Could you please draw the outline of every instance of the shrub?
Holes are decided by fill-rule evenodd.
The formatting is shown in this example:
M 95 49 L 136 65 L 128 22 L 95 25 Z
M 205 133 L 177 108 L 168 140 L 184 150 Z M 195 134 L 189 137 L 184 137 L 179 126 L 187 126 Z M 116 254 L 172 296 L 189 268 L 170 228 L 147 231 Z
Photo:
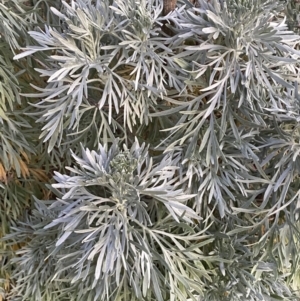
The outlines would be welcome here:
M 0 0 L 0 121 L 1 267 L 2 296 L 8 300 L 28 301 L 115 300 L 201 301 L 270 300 L 299 300 L 299 258 L 300 151 L 299 44 L 300 38 L 291 28 L 291 8 L 296 3 L 286 3 L 276 0 L 178 1 L 177 8 L 166 15 L 167 1 L 151 0 L 107 0 L 33 1 Z

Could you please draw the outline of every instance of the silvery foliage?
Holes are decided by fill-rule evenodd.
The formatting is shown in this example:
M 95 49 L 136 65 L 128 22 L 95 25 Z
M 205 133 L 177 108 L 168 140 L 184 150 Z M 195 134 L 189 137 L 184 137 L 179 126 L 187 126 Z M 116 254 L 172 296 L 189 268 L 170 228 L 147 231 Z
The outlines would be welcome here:
M 82 148 L 82 156 L 78 157 L 74 154 L 75 165 L 68 168 L 70 175 L 55 173 L 56 184 L 52 185 L 57 198 L 48 208 L 39 200 L 33 214 L 34 220 L 26 220 L 26 226 L 15 228 L 15 233 L 6 238 L 10 239 L 16 236 L 16 242 L 29 235 L 33 240 L 16 254 L 21 256 L 12 261 L 20 266 L 13 276 L 17 282 L 12 294 L 16 300 L 48 300 L 55 297 L 70 300 L 122 300 L 128 298 L 132 300 L 141 300 L 155 298 L 155 300 L 185 300 L 193 292 L 201 292 L 201 277 L 210 278 L 210 271 L 206 271 L 203 263 L 212 261 L 214 257 L 204 256 L 198 247 L 208 244 L 215 239 L 210 235 L 203 235 L 204 230 L 200 231 L 194 224 L 199 218 L 197 214 L 185 204 L 192 197 L 177 187 L 178 178 L 175 174 L 178 168 L 169 156 L 163 157 L 160 162 L 155 164 L 149 155 L 146 147 L 135 142 L 129 150 L 125 145 L 122 151 L 116 141 L 107 152 L 100 144 L 98 152 Z M 63 279 L 63 286 L 58 285 Z M 185 290 L 190 286 L 191 292 Z M 36 268 L 40 273 L 33 272 Z
M 15 60 L 40 51 L 53 51 L 43 63 L 43 68 L 37 69 L 41 76 L 47 77 L 47 87 L 34 87 L 41 93 L 35 94 L 26 94 L 26 96 L 40 97 L 42 100 L 34 105 L 40 116 L 37 121 L 44 124 L 40 137 L 44 142 L 49 141 L 48 152 L 56 146 L 60 146 L 64 135 L 72 135 L 76 133 L 75 140 L 82 133 L 86 138 L 91 130 L 95 134 L 94 141 L 110 142 L 114 140 L 117 132 L 126 135 L 137 124 L 149 124 L 149 110 L 158 102 L 158 96 L 166 92 L 166 84 L 179 88 L 182 84 L 180 77 L 176 75 L 175 63 L 170 59 L 172 52 L 164 43 L 159 35 L 160 27 L 155 25 L 163 6 L 158 0 L 152 4 L 145 1 L 138 3 L 131 1 L 126 2 L 120 1 L 113 4 L 108 1 L 96 1 L 94 5 L 91 1 L 71 1 L 72 5 L 62 2 L 65 8 L 63 13 L 52 7 L 52 12 L 62 21 L 59 29 L 46 25 L 44 29 L 29 32 L 30 36 L 37 42 L 37 46 L 28 46 L 25 51 L 15 56 Z M 168 83 L 166 83 L 165 75 L 169 75 Z
M 31 103 L 37 123 L 40 127 L 40 137 L 47 146 L 51 163 L 72 149 L 74 157 L 67 160 L 70 167 L 55 174 L 51 192 L 56 200 L 48 201 L 46 209 L 42 201 L 36 200 L 36 209 L 20 225 L 16 224 L 7 239 L 16 242 L 30 232 L 33 239 L 19 251 L 22 255 L 10 264 L 16 268 L 12 276 L 15 286 L 9 298 L 13 300 L 176 300 L 296 300 L 299 286 L 299 119 L 299 37 L 287 29 L 283 4 L 279 1 L 261 0 L 196 1 L 195 7 L 187 2 L 179 2 L 176 10 L 162 18 L 162 1 L 88 1 L 78 0 L 62 2 L 62 8 L 52 8 L 53 23 L 28 31 L 33 43 L 15 56 L 15 61 L 24 57 L 35 58 L 39 66 L 36 70 L 48 82 L 40 86 L 32 85 L 38 93 L 24 93 L 24 97 L 39 98 Z M 174 32 L 171 36 L 160 30 L 163 22 Z M 152 144 L 149 149 L 139 144 L 138 140 Z M 37 284 L 37 275 L 48 275 Z M 40 250 L 41 240 L 46 241 Z
M 13 56 L 15 52 L 20 46 L 18 39 L 21 35 L 26 35 L 26 18 L 19 16 L 25 11 L 21 8 L 12 11 L 12 7 L 17 3 L 13 0 L 11 1 L 0 1 L 0 238 L 8 233 L 11 220 L 17 219 L 21 215 L 26 202 L 22 185 L 22 180 L 18 181 L 19 186 L 11 180 L 13 173 L 17 177 L 21 177 L 24 158 L 22 154 L 27 153 L 28 158 L 33 151 L 30 146 L 22 129 L 30 127 L 28 121 L 22 116 L 21 105 L 20 89 L 18 79 L 17 67 L 14 65 Z M 0 242 L 0 299 L 4 292 L 4 288 L 7 284 L 7 280 L 2 278 L 6 273 L 7 256 L 3 252 L 7 250 L 5 243 Z
M 9 295 L 5 296 L 10 300 L 55 300 L 53 299 L 66 300 L 62 291 L 69 286 L 62 283 L 57 283 L 52 281 L 53 273 L 56 262 L 55 257 L 48 257 L 56 246 L 52 244 L 57 238 L 57 231 L 47 231 L 46 234 L 43 228 L 57 217 L 58 213 L 53 210 L 50 211 L 47 207 L 51 202 L 40 201 L 36 200 L 35 210 L 29 215 L 28 210 L 24 214 L 23 221 L 17 225 L 11 225 L 12 234 L 7 235 L 6 240 L 24 245 L 22 248 L 16 251 L 15 256 L 10 260 L 10 265 L 19 267 L 16 269 L 12 268 L 12 273 L 11 277 L 16 280 L 12 285 Z M 26 246 L 23 241 L 27 241 Z
M 9 1 L 4 1 L 4 3 L 0 3 L 0 80 L 1 78 L 0 87 L 0 156 L 1 162 L 0 175 L 1 181 L 3 176 L 2 169 L 8 170 L 12 168 L 16 171 L 17 175 L 21 176 L 21 168 L 20 163 L 22 150 L 30 152 L 31 150 L 24 134 L 21 132 L 21 128 L 29 126 L 28 122 L 22 117 L 21 112 L 15 109 L 15 104 L 21 105 L 21 101 L 19 85 L 15 72 L 13 62 L 13 52 L 20 47 L 16 37 L 26 32 L 26 21 L 19 16 L 20 13 L 25 13 L 22 10 L 18 12 L 11 11 L 10 7 L 16 1 L 7 2 Z

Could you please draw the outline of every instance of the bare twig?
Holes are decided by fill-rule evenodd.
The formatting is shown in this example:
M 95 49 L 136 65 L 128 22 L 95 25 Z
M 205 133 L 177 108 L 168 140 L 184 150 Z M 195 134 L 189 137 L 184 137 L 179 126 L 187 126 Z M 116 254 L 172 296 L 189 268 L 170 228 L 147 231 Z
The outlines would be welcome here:
M 177 0 L 163 0 L 163 14 L 164 16 L 168 14 L 170 12 L 175 9 L 177 2 Z

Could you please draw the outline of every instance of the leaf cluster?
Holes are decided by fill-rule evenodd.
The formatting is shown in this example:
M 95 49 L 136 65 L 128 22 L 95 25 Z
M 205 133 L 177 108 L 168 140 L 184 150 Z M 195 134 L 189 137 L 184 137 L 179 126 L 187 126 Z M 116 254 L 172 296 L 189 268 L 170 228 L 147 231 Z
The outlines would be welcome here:
M 2 270 L 10 273 L 11 289 L 7 296 L 8 300 L 157 300 L 161 301 L 198 300 L 297 300 L 299 285 L 299 190 L 300 154 L 299 37 L 286 24 L 287 6 L 283 1 L 259 0 L 196 1 L 195 6 L 186 1 L 178 1 L 177 8 L 166 16 L 162 16 L 163 2 L 158 0 L 123 1 L 119 0 L 34 1 L 23 3 L 2 1 L 0 7 L 1 32 L 0 65 L 0 140 L 0 178 L 3 194 L 0 213 L 1 221 L 9 217 L 2 231 L 7 236 L 2 240 L 5 259 Z

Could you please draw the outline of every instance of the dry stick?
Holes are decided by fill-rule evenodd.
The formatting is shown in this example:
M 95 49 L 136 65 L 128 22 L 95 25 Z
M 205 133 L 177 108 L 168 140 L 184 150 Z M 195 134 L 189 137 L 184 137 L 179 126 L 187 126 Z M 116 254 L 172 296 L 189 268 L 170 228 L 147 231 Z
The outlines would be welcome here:
M 163 16 L 165 16 L 170 12 L 175 9 L 177 2 L 177 0 L 163 0 Z M 171 29 L 166 26 L 167 22 L 166 20 L 163 24 L 162 29 L 167 35 L 172 36 L 173 33 Z
M 163 14 L 164 16 L 168 14 L 170 12 L 175 9 L 177 2 L 177 0 L 163 0 Z
M 177 0 L 163 0 L 163 12 L 162 10 L 163 16 L 165 16 L 170 12 L 174 10 L 177 4 Z M 172 34 L 172 30 L 171 30 L 167 27 L 166 26 L 167 22 L 164 22 L 162 29 L 164 32 L 171 36 Z M 189 0 L 191 3 L 195 5 L 196 1 L 197 0 Z M 197 4 L 196 5 L 197 7 Z

